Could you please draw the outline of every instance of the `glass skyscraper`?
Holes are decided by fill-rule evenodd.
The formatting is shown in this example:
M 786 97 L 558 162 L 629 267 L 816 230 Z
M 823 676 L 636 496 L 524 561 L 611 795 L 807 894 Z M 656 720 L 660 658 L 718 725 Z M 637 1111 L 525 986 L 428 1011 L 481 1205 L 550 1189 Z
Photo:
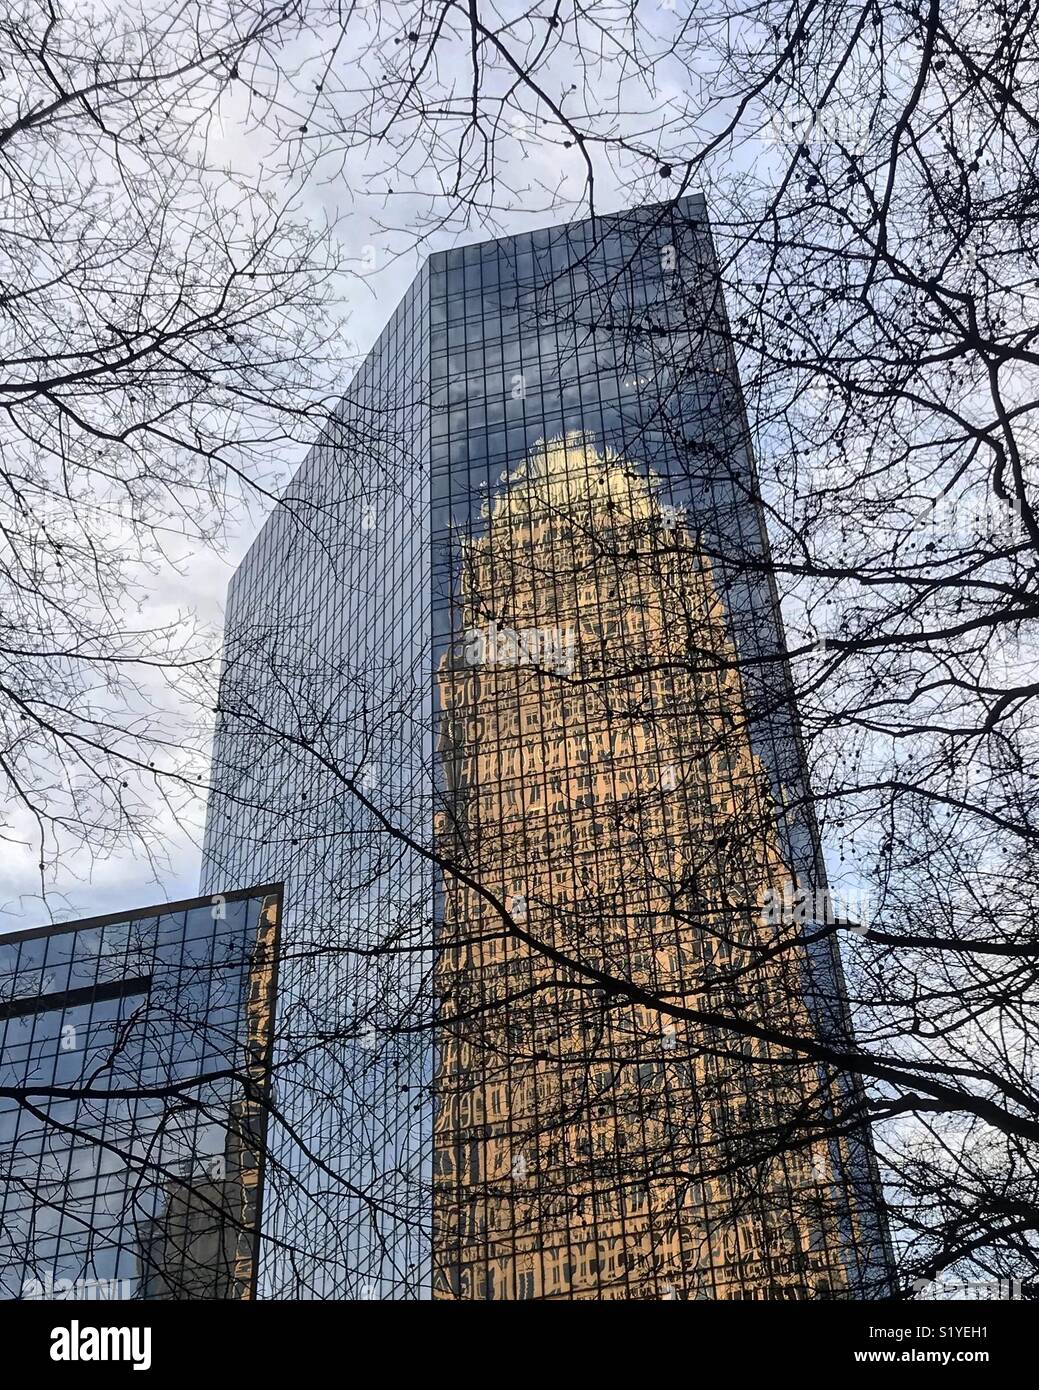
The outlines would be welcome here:
M 237 574 L 231 590 L 203 884 L 284 879 L 289 903 L 274 1065 L 286 1124 L 272 1127 L 274 1181 L 260 1289 L 272 1296 L 520 1298 L 849 1298 L 886 1292 L 891 1258 L 859 1084 L 813 1059 L 812 1046 L 845 1046 L 851 1033 L 835 936 L 772 904 L 827 901 L 758 489 L 704 202 L 695 198 L 461 248 L 429 258 Z
M 0 936 L 0 1228 L 0 1299 L 246 1299 L 254 1297 L 264 1158 L 281 890 L 272 886 Z

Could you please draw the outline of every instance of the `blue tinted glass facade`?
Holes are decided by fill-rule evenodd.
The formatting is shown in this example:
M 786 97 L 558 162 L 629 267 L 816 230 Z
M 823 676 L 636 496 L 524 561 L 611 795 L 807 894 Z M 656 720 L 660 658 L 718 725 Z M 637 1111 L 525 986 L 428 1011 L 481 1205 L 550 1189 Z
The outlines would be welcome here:
M 92 1298 L 250 1298 L 254 1294 L 257 1215 L 262 1200 L 264 1131 L 280 895 L 277 889 L 258 890 L 0 937 L 0 1085 L 9 1089 L 0 1102 L 0 1296 L 7 1299 Z
M 261 1294 L 289 1298 L 395 1298 L 417 1296 L 428 1283 L 428 1176 L 430 1133 L 430 868 L 406 837 L 428 843 L 430 730 L 429 721 L 429 321 L 428 274 L 414 282 L 352 382 L 326 435 L 313 449 L 234 577 L 227 608 L 225 655 L 202 883 L 205 888 L 275 875 L 286 887 L 285 949 L 281 963 L 275 1073 L 282 1119 L 272 1127 Z
M 289 883 L 292 986 L 283 988 L 279 1032 L 293 1130 L 281 1156 L 287 1181 L 270 1228 L 298 1257 L 269 1256 L 272 1295 L 471 1298 L 863 1297 L 885 1291 L 890 1259 L 872 1153 L 862 1133 L 803 1141 L 792 1158 L 777 1147 L 793 1116 L 812 1109 L 823 1131 L 859 1103 L 853 1083 L 809 1062 L 784 1068 L 762 1038 L 733 1039 L 592 989 L 611 975 L 676 1001 L 703 998 L 749 1024 L 839 1043 L 848 1033 L 839 958 L 832 935 L 802 944 L 802 923 L 764 920 L 769 893 L 825 890 L 744 413 L 702 199 L 474 245 L 431 257 L 343 401 L 336 427 L 311 455 L 239 572 L 232 591 L 204 884 L 276 875 Z

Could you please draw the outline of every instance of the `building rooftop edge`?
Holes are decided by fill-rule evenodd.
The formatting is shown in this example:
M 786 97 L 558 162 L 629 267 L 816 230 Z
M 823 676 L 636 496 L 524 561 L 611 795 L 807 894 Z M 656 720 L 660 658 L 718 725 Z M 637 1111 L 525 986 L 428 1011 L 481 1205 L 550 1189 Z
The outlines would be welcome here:
M 131 908 L 83 918 L 72 919 L 39 927 L 0 932 L 0 946 L 16 941 L 38 938 L 70 931 L 93 928 L 121 922 L 185 911 L 212 904 L 217 897 L 229 903 L 267 895 L 282 895 L 284 887 L 283 882 L 271 882 L 222 893 L 208 893 L 189 898 L 137 908 Z
M 525 231 L 481 238 L 476 241 L 465 241 L 444 250 L 427 253 L 421 266 L 437 268 L 438 264 L 457 251 L 477 248 L 530 236 L 543 232 L 563 232 L 590 222 L 605 222 L 619 220 L 657 209 L 664 209 L 694 202 L 698 203 L 706 210 L 707 205 L 706 196 L 701 192 L 697 191 L 684 194 L 676 198 L 652 203 L 645 203 L 568 221 L 554 221 Z

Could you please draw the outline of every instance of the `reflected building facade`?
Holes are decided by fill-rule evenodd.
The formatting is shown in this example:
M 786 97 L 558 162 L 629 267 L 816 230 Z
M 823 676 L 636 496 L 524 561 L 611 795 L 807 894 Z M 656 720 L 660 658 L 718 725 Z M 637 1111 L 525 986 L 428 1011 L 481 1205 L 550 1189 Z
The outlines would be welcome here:
M 279 888 L 263 888 L 0 936 L 0 1084 L 22 1093 L 0 1100 L 0 1295 L 4 1299 L 251 1299 L 255 1292 L 281 895 Z
M 792 884 L 817 901 L 827 882 L 810 803 L 758 488 L 704 203 L 697 197 L 431 256 L 240 572 L 231 597 L 204 883 L 284 877 L 301 923 L 285 939 L 307 947 L 283 1001 L 279 1035 L 323 1035 L 299 1076 L 300 1123 L 347 1190 L 335 1202 L 274 1205 L 274 1231 L 309 1235 L 301 1273 L 271 1264 L 270 1294 L 462 1299 L 863 1298 L 887 1292 L 892 1264 L 875 1164 L 854 1081 L 810 1060 L 811 1044 L 847 1042 L 850 1026 L 836 938 L 763 911 Z M 305 1187 L 308 1160 L 285 1152 L 283 1166 Z M 782 1049 L 776 1037 L 807 1039 L 808 1053 Z
M 441 855 L 467 873 L 447 876 L 437 991 L 445 1002 L 437 1078 L 435 1296 L 478 1299 L 847 1297 L 862 1289 L 869 1239 L 845 1176 L 855 1156 L 837 1141 L 787 1148 L 778 1139 L 808 1108 L 836 1112 L 835 1082 L 812 1064 L 796 1066 L 754 1032 L 739 1038 L 609 993 L 609 979 L 631 982 L 650 999 L 726 1015 L 790 1037 L 819 1036 L 806 1001 L 807 965 L 793 940 L 770 959 L 782 938 L 761 907 L 768 889 L 791 880 L 765 769 L 752 746 L 737 658 L 712 571 L 683 513 L 660 502 L 661 479 L 574 433 L 536 446 L 490 502 L 484 532 L 465 546 L 462 568 L 462 642 L 441 662 L 442 752 L 447 788 L 439 823 Z

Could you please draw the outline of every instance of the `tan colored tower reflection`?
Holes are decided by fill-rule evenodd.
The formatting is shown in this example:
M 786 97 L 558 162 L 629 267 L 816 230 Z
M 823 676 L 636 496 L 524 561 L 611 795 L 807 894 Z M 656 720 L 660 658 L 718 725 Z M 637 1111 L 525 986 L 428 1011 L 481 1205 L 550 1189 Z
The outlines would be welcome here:
M 462 635 L 439 672 L 446 799 L 437 824 L 439 848 L 462 877 L 446 873 L 436 981 L 444 1012 L 438 1060 L 434 1203 L 434 1297 L 472 1299 L 847 1297 L 845 1202 L 830 1149 L 820 1142 L 791 1151 L 783 1126 L 832 1100 L 828 1079 L 762 1044 L 707 1032 L 606 992 L 510 933 L 496 907 L 462 878 L 480 883 L 536 942 L 683 1005 L 764 1021 L 784 1033 L 809 1029 L 799 948 L 760 960 L 785 928 L 761 924 L 763 890 L 787 881 L 765 779 L 744 727 L 741 685 L 713 577 L 683 520 L 657 501 L 656 483 L 577 434 L 537 447 L 487 509 L 485 533 L 463 547 Z

